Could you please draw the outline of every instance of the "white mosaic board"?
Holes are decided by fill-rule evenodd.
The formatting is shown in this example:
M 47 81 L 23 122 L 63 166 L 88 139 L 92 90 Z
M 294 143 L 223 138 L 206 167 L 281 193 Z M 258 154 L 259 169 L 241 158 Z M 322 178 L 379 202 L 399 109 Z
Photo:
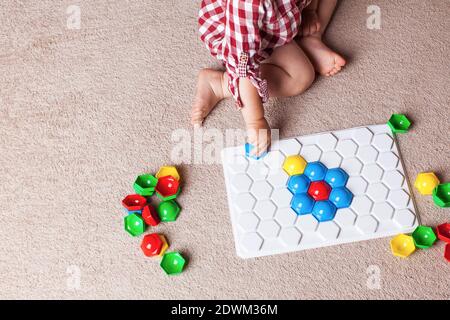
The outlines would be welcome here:
M 418 218 L 395 139 L 387 125 L 376 125 L 311 135 L 277 141 L 273 143 L 270 152 L 261 160 L 247 159 L 243 146 L 222 149 L 222 159 L 229 206 L 237 254 L 243 258 L 248 258 L 283 253 L 377 238 L 412 232 L 419 223 Z M 297 215 L 289 205 L 293 196 L 286 186 L 289 177 L 282 167 L 285 156 L 300 154 L 307 162 L 320 161 L 330 169 L 340 167 L 348 173 L 349 179 L 346 186 L 354 195 L 350 208 L 338 209 L 333 220 L 319 223 L 313 215 Z

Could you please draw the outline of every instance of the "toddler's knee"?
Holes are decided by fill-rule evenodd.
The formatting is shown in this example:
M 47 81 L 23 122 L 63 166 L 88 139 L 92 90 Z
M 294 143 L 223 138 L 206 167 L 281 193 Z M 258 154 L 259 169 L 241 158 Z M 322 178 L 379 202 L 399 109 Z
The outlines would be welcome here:
M 312 66 L 308 66 L 308 67 L 303 69 L 295 79 L 295 83 L 296 83 L 294 91 L 294 95 L 297 95 L 302 93 L 306 91 L 312 84 L 315 79 L 315 71 L 313 67 Z

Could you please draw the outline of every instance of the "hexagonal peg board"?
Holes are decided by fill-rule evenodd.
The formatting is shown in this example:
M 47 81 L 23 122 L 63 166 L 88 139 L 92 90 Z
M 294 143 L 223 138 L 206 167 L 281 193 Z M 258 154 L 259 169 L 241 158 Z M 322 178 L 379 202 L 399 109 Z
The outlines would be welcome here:
M 180 175 L 178 171 L 175 166 L 162 166 L 155 175 L 157 179 L 158 179 L 165 176 L 171 176 L 177 180 L 180 181 Z
M 394 255 L 398 257 L 405 258 L 411 255 L 415 250 L 415 246 L 413 238 L 404 234 L 399 234 L 390 241 L 390 245 L 393 256 Z
M 338 141 L 338 140 L 333 134 L 329 133 L 324 133 L 326 134 L 319 135 L 317 138 L 317 144 L 319 148 L 325 152 L 335 150 L 336 145 Z
M 146 228 L 146 225 L 143 219 L 140 215 L 136 214 L 130 214 L 124 218 L 124 227 L 127 232 L 131 235 L 135 237 L 140 235 L 144 233 Z
M 302 235 L 300 231 L 294 227 L 290 227 L 292 228 L 285 228 L 281 231 L 279 236 L 281 241 L 285 246 L 290 247 L 296 247 L 300 241 Z
M 417 175 L 414 185 L 417 190 L 418 190 L 420 194 L 425 195 L 432 195 L 433 191 L 440 183 L 440 182 L 437 176 L 432 172 L 422 172 Z
M 182 273 L 184 269 L 186 264 L 186 260 L 182 255 L 181 253 L 177 252 L 168 252 L 170 253 L 165 253 L 162 258 L 160 265 L 167 275 L 177 275 Z
M 258 199 L 269 199 L 271 194 L 273 190 L 273 188 L 267 181 L 263 180 L 261 181 L 256 181 L 252 186 L 250 191 L 255 198 Z
M 445 183 L 443 184 L 439 184 L 433 191 L 433 199 L 435 204 L 440 207 L 445 208 L 450 207 L 450 183 Z
M 223 149 L 222 156 L 226 188 L 237 252 L 240 257 L 245 258 L 255 257 L 384 237 L 413 233 L 419 222 L 394 135 L 388 125 L 375 125 L 298 137 L 274 142 L 267 155 L 261 160 L 246 159 L 243 146 Z M 313 198 L 311 185 L 328 186 L 323 197 Z

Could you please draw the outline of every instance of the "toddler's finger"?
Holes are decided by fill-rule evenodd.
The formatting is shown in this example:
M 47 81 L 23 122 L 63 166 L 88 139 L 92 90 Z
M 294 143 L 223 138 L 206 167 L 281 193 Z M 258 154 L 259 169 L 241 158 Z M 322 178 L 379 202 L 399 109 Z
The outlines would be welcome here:
M 254 153 L 253 155 L 259 157 L 267 151 L 268 149 L 269 144 L 266 142 L 261 142 L 263 143 L 259 144 L 253 149 Z

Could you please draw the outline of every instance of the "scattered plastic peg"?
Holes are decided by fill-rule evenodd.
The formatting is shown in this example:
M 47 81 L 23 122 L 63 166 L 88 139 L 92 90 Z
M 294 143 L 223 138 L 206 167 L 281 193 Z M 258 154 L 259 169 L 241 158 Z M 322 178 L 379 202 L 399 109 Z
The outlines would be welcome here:
M 437 237 L 441 240 L 447 243 L 450 243 L 450 223 L 443 223 L 436 228 L 437 233 Z
M 427 249 L 431 247 L 436 242 L 437 238 L 432 228 L 427 226 L 425 226 L 419 225 L 412 234 L 412 237 L 414 241 L 416 247 L 422 249 Z
M 124 222 L 125 230 L 130 234 L 133 236 L 138 236 L 145 232 L 146 225 L 143 219 L 140 215 L 136 214 L 130 214 L 124 218 Z
M 411 125 L 411 123 L 409 119 L 403 114 L 393 114 L 390 118 L 387 123 L 390 128 L 391 128 L 392 132 L 396 134 L 399 133 L 406 133 L 408 132 Z
M 254 155 L 250 155 L 250 154 L 254 148 L 253 144 L 247 143 L 245 145 L 245 151 L 246 157 L 258 160 L 262 158 L 266 155 L 267 155 L 267 151 L 265 151 L 260 155 L 258 156 Z
M 450 243 L 446 244 L 444 251 L 444 257 L 449 263 L 450 261 L 450 244 L 448 244 Z
M 149 174 L 142 174 L 137 177 L 133 186 L 136 193 L 143 196 L 149 196 L 153 195 L 156 185 L 158 180 L 153 175 Z
M 160 200 L 165 201 L 171 200 L 176 198 L 180 192 L 181 190 L 179 180 L 176 179 L 172 176 L 165 176 L 158 178 L 158 182 L 155 189 L 157 195 Z
M 165 176 L 171 176 L 175 178 L 176 180 L 180 181 L 180 179 L 181 179 L 178 171 L 175 166 L 162 166 L 158 171 L 156 174 L 156 178 L 158 179 Z
M 177 275 L 183 272 L 186 262 L 185 258 L 178 252 L 169 252 L 171 253 L 166 253 L 164 254 L 160 264 L 161 268 L 165 271 L 167 275 Z
M 142 211 L 142 218 L 144 219 L 145 223 L 151 226 L 156 226 L 160 223 L 160 219 L 154 207 L 150 204 L 149 204 L 145 206 Z
M 150 257 L 158 256 L 162 256 L 166 250 L 167 250 L 168 246 L 167 242 L 164 236 L 156 233 L 151 233 L 153 234 L 148 234 L 144 236 L 142 241 L 141 244 L 141 248 L 145 256 Z
M 140 195 L 136 194 L 130 194 L 132 195 L 127 195 L 122 201 L 122 205 L 129 211 L 134 212 L 141 211 L 146 204 L 147 204 L 147 199 L 144 197 Z
M 450 183 L 442 183 L 444 184 L 440 184 L 433 189 L 433 197 L 434 203 L 440 207 L 445 208 L 450 207 Z
M 149 257 L 158 256 L 162 256 L 168 248 L 168 244 L 165 238 L 162 234 L 152 233 L 154 234 L 149 234 L 144 237 L 141 244 L 141 248 L 145 255 Z
M 414 252 L 416 248 L 415 247 L 414 241 L 412 237 L 404 234 L 400 234 L 391 239 L 390 244 L 391 250 L 393 255 L 403 258 L 405 258 L 409 256 Z
M 423 195 L 430 195 L 432 194 L 434 189 L 438 186 L 440 182 L 437 176 L 432 172 L 423 172 L 418 174 L 416 179 L 414 185 L 419 192 Z
M 169 201 L 160 202 L 158 206 L 158 213 L 159 217 L 162 222 L 172 222 L 176 220 L 178 216 L 181 209 L 179 205 L 173 200 L 169 200 Z

